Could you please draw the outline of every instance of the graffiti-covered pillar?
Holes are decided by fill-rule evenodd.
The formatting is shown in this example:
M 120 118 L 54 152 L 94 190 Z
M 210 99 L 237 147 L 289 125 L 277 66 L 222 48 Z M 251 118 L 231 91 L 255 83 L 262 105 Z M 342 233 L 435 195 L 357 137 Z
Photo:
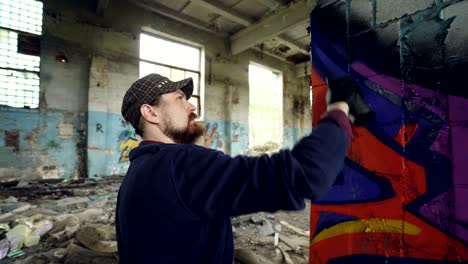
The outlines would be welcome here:
M 344 169 L 330 190 L 311 206 L 311 220 L 310 263 L 468 263 L 468 120 L 468 88 L 465 80 L 468 69 L 468 28 L 468 1 L 416 0 L 317 0 L 317 6 L 311 15 L 311 33 L 313 117 L 319 117 L 326 107 L 325 101 L 326 87 L 324 79 L 350 76 L 357 81 L 365 99 L 376 112 L 376 118 L 364 127 L 353 127 L 354 137 L 348 150 Z
M 88 177 L 101 177 L 120 174 L 124 174 L 129 166 L 129 152 L 138 145 L 139 142 L 131 125 L 124 121 L 120 111 L 122 99 L 126 91 L 135 80 L 138 79 L 138 67 L 130 62 L 115 61 L 99 56 L 93 56 L 90 69 L 90 82 L 88 106 L 88 146 L 87 150 L 88 166 Z

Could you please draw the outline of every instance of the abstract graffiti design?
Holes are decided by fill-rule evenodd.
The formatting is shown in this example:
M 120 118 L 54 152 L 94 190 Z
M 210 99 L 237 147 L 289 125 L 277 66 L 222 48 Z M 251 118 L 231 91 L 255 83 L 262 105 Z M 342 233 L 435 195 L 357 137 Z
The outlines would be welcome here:
M 310 263 L 468 263 L 468 211 L 465 204 L 468 200 L 466 146 L 463 137 L 468 131 L 468 114 L 464 113 L 468 106 L 468 100 L 461 82 L 453 81 L 466 78 L 449 69 L 468 69 L 463 65 L 455 63 L 453 59 L 442 58 L 443 62 L 435 61 L 425 57 L 439 52 L 448 28 L 454 18 L 441 19 L 437 14 L 444 6 L 436 4 L 411 18 L 396 22 L 399 26 L 393 32 L 369 30 L 362 34 L 350 35 L 351 29 L 355 30 L 362 25 L 362 19 L 350 11 L 346 1 L 323 1 L 327 5 L 320 5 L 320 1 L 311 16 L 312 90 L 314 98 L 313 111 L 313 125 L 326 107 L 325 98 L 326 90 L 325 77 L 337 78 L 349 75 L 357 80 L 366 100 L 377 113 L 376 118 L 365 127 L 353 127 L 354 138 L 348 151 L 344 169 L 329 192 L 319 198 L 311 208 L 311 228 Z M 420 31 L 427 35 L 422 39 L 412 40 Z
M 119 163 L 123 163 L 129 161 L 129 156 L 128 156 L 130 151 L 138 146 L 139 142 L 135 137 L 135 135 L 133 131 L 127 130 L 123 130 L 120 134 L 118 138 L 119 146 L 118 145 L 118 150 L 120 153 Z

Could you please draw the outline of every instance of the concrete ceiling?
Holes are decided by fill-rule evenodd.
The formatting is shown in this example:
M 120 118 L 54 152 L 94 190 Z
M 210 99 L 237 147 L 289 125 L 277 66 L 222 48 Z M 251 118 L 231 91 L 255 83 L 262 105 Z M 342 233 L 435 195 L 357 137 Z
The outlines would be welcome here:
M 310 12 L 315 6 L 316 0 L 298 0 L 294 1 L 280 0 L 127 0 L 135 5 L 196 28 L 204 30 L 228 39 L 231 45 L 231 53 L 235 55 L 248 49 L 255 49 L 284 61 L 296 64 L 309 60 L 309 36 L 307 30 Z

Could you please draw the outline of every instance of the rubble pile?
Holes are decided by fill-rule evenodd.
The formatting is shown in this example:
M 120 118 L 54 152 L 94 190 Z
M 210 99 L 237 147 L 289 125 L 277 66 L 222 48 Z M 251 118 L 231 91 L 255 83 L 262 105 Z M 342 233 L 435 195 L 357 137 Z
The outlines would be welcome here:
M 305 210 L 302 212 L 280 212 L 273 214 L 259 213 L 235 217 L 232 220 L 235 243 L 235 253 L 236 263 L 251 264 L 263 263 L 266 264 L 303 264 L 308 263 L 308 253 L 310 232 L 301 227 L 308 225 L 308 216 Z M 288 222 L 294 222 L 294 225 Z
M 118 263 L 116 238 L 114 226 L 114 211 L 118 188 L 121 181 L 120 177 L 103 180 L 49 181 L 20 182 L 13 186 L 5 183 L 0 186 L 0 263 L 23 263 L 27 264 L 50 263 Z
M 98 180 L 91 179 L 81 180 L 46 180 L 0 183 L 0 263 L 38 264 L 53 263 L 82 264 L 87 263 L 118 263 L 118 258 L 114 219 L 117 194 L 122 178 L 117 176 Z M 297 264 L 308 263 L 309 234 L 307 230 L 308 224 L 308 207 L 304 212 L 280 212 L 273 214 L 259 213 L 232 218 L 235 249 L 235 263 L 252 264 L 258 263 L 287 264 L 295 263 Z

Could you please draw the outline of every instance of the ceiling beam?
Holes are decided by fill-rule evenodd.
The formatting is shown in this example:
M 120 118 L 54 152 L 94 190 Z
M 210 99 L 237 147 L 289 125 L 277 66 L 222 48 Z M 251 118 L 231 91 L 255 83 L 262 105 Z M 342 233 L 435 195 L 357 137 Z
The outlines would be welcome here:
M 290 61 L 289 61 L 284 57 L 277 55 L 272 52 L 262 49 L 256 46 L 254 47 L 252 47 L 252 49 L 262 54 L 264 54 L 271 57 L 275 58 L 281 61 L 290 64 L 294 64 Z
M 174 20 L 190 26 L 210 33 L 213 33 L 219 36 L 226 37 L 228 33 L 219 32 L 208 27 L 208 25 L 202 21 L 194 18 L 190 16 L 180 13 L 161 4 L 156 3 L 155 1 L 135 0 L 127 0 L 131 3 L 144 9 L 151 11 L 160 15 Z
M 217 2 L 210 0 L 192 0 L 190 1 L 194 3 L 209 10 L 214 13 L 218 14 L 232 21 L 242 25 L 247 26 L 251 25 L 254 21 L 254 20 L 235 11 Z
M 196 4 L 224 17 L 232 21 L 247 27 L 253 24 L 254 20 L 241 14 L 234 11 L 218 3 L 211 0 L 191 0 L 191 2 Z M 307 55 L 309 54 L 308 50 L 301 45 L 301 44 L 282 36 L 276 36 L 278 43 L 285 45 L 296 51 L 301 53 Z
M 299 52 L 305 55 L 309 55 L 309 50 L 302 45 L 302 44 L 298 42 L 283 36 L 275 36 L 277 37 L 273 37 L 277 40 L 277 42 L 286 46 L 297 52 Z
M 260 3 L 267 7 L 271 10 L 275 9 L 280 5 L 279 1 L 273 0 L 254 0 L 257 1 L 259 3 Z
M 108 6 L 110 0 L 96 0 L 96 14 L 99 15 L 103 15 L 104 13 L 104 11 Z
M 272 14 L 262 19 L 258 22 L 241 30 L 230 37 L 231 45 L 231 53 L 235 55 L 267 40 L 275 37 L 281 34 L 299 24 L 309 21 L 309 16 L 311 11 L 315 5 L 317 1 L 309 1 L 299 0 L 292 4 L 278 9 Z

